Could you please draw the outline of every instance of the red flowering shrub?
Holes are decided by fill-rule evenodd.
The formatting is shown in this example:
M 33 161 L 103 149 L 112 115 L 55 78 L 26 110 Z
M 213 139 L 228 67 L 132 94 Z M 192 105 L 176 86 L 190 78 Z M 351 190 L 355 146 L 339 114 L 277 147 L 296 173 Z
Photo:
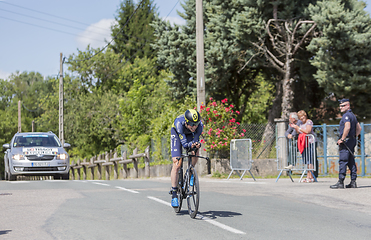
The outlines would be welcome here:
M 244 133 L 238 134 L 236 127 L 241 124 L 235 120 L 235 116 L 241 113 L 234 110 L 234 105 L 228 103 L 228 99 L 224 99 L 219 102 L 213 101 L 213 98 L 210 98 L 207 106 L 202 105 L 200 108 L 200 113 L 203 119 L 204 128 L 203 133 L 204 139 L 200 141 L 204 144 L 205 148 L 204 150 L 212 153 L 218 151 L 225 151 L 229 152 L 230 143 L 231 139 L 239 139 L 244 137 Z M 242 132 L 247 132 L 244 128 Z

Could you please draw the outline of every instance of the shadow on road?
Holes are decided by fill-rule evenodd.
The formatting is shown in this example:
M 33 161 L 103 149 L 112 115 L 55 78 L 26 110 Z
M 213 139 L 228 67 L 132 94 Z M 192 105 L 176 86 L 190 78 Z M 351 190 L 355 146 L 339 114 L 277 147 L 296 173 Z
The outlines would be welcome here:
M 202 215 L 211 219 L 215 219 L 219 217 L 231 217 L 243 215 L 240 213 L 228 211 L 209 211 L 207 212 L 198 212 Z
M 0 235 L 4 235 L 7 234 L 13 230 L 0 230 Z

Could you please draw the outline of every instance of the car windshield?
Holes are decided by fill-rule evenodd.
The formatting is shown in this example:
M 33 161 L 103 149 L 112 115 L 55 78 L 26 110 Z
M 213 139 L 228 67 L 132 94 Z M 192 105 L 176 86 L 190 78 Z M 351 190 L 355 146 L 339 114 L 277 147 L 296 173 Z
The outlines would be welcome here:
M 14 141 L 13 146 L 14 147 L 33 147 L 37 146 L 42 147 L 60 147 L 60 143 L 56 137 L 51 135 L 26 135 L 22 136 L 17 136 Z

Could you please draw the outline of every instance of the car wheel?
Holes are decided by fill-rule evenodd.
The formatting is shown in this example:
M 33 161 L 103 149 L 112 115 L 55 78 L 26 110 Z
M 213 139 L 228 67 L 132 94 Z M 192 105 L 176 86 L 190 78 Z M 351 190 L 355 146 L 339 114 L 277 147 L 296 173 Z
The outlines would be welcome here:
M 8 175 L 8 180 L 11 181 L 16 181 L 17 177 L 16 176 L 11 174 L 11 172 L 9 172 Z
M 61 177 L 62 180 L 69 180 L 69 173 L 65 174 L 62 174 Z

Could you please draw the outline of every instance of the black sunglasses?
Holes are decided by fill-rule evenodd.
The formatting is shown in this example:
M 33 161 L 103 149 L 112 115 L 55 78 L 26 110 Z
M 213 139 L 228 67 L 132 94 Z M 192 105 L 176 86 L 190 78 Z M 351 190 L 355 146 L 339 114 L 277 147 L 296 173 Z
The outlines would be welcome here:
M 344 107 L 348 104 L 343 104 L 341 105 L 340 106 L 340 107 Z
M 199 124 L 199 122 L 196 123 L 192 122 L 187 122 L 187 125 L 194 126 L 198 126 Z

